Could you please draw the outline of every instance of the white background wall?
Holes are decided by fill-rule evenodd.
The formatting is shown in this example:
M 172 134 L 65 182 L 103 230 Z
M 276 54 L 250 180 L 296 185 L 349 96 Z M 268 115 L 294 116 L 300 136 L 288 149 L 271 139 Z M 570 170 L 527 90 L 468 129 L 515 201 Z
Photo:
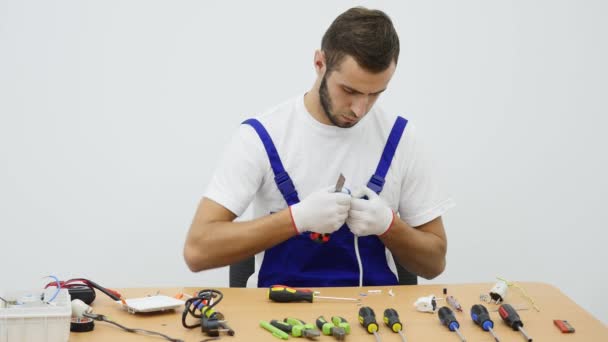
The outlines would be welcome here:
M 312 59 L 322 35 L 335 16 L 358 2 L 334 1 L 120 1 L 46 1 L 0 0 L 0 209 L 2 288 L 39 287 L 43 275 L 85 276 L 108 286 L 228 286 L 226 268 L 192 275 L 182 261 L 182 245 L 193 214 L 223 148 L 241 120 L 311 87 L 314 77 Z M 402 113 L 418 125 L 433 153 L 441 179 L 458 204 L 445 218 L 449 240 L 448 266 L 445 273 L 430 283 L 493 282 L 496 276 L 554 284 L 606 324 L 608 316 L 606 259 L 608 144 L 608 66 L 608 3 L 604 1 L 467 1 L 369 1 L 366 6 L 383 9 L 393 18 L 403 44 L 399 66 L 391 86 L 380 101 L 387 110 Z

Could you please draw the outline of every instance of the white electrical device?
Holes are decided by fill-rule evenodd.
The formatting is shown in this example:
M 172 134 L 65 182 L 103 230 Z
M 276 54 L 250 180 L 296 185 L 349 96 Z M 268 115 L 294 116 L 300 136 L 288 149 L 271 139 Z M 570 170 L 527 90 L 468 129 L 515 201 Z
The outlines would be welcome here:
M 115 301 L 120 304 L 130 313 L 144 313 L 162 311 L 175 309 L 184 305 L 184 301 L 171 297 L 163 295 L 156 295 L 145 297 L 139 298 L 125 299 L 126 304 L 124 304 L 120 301 Z
M 56 288 L 49 288 L 41 291 L 19 292 L 8 294 L 2 294 L 2 300 L 0 304 L 0 342 L 67 342 L 69 338 L 71 314 L 70 296 L 67 289 L 62 289 L 57 292 Z
M 508 291 L 508 284 L 505 282 L 501 280 L 502 281 L 498 281 L 490 291 L 489 294 L 491 298 L 491 299 L 495 301 L 495 304 L 498 304 L 504 301 Z

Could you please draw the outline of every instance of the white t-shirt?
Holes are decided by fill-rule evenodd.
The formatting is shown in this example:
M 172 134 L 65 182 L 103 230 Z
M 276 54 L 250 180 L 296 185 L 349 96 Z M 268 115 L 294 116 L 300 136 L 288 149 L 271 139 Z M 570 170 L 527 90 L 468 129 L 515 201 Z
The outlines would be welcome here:
M 316 190 L 335 184 L 340 174 L 344 175 L 346 188 L 353 190 L 365 186 L 374 173 L 397 115 L 386 113 L 376 105 L 352 128 L 341 128 L 320 123 L 305 109 L 303 94 L 273 108 L 256 118 L 263 124 L 274 143 L 283 164 L 294 183 L 300 201 Z M 287 205 L 274 180 L 274 175 L 262 142 L 252 126 L 241 125 L 227 148 L 204 196 L 220 204 L 239 217 L 253 200 L 253 214 L 255 218 L 285 209 Z M 384 188 L 380 195 L 393 210 L 399 213 L 401 219 L 415 228 L 444 214 L 453 204 L 452 200 L 444 193 L 433 179 L 431 166 L 417 137 L 414 125 L 408 122 L 385 180 Z M 256 256 L 256 272 L 249 283 L 257 284 L 257 272 L 263 260 L 263 252 Z

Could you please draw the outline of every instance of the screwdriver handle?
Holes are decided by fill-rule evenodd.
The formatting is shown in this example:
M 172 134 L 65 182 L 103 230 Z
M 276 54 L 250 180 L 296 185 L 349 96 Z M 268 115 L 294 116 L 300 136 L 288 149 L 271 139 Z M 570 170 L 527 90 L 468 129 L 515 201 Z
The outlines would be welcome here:
M 308 302 L 312 303 L 314 296 L 312 291 L 307 291 L 297 290 L 293 288 L 285 286 L 279 285 L 272 285 L 268 290 L 268 298 L 273 301 L 278 302 L 286 303 L 287 302 Z
M 453 312 L 449 307 L 445 306 L 442 306 L 438 311 L 438 316 L 440 320 L 441 324 L 449 328 L 450 331 L 455 331 L 460 328 L 459 324 L 455 317 Z
M 373 310 L 369 307 L 361 307 L 359 310 L 359 314 L 358 318 L 361 325 L 366 329 L 368 333 L 372 334 L 378 331 L 378 325 L 375 318 L 375 314 Z
M 490 318 L 489 313 L 485 306 L 480 304 L 476 304 L 471 307 L 471 316 L 473 321 L 485 331 L 491 330 L 494 326 L 493 322 Z
M 398 314 L 396 310 L 392 308 L 387 308 L 389 309 L 385 309 L 383 317 L 384 322 L 392 331 L 397 332 L 401 331 L 403 327 L 402 328 L 402 323 L 400 322 Z
M 523 327 L 523 323 L 515 309 L 509 304 L 503 304 L 499 307 L 498 312 L 500 316 L 506 324 L 510 326 L 514 330 L 519 330 L 519 327 Z

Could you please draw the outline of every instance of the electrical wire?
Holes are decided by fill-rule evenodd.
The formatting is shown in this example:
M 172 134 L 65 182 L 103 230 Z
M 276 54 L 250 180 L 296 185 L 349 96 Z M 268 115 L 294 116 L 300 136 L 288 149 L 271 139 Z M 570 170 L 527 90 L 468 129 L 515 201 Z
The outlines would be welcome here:
M 59 280 L 56 276 L 52 275 L 50 275 L 46 277 L 49 278 L 51 278 L 55 280 L 55 285 L 57 288 L 53 295 L 52 296 L 48 301 L 46 301 L 47 304 L 51 302 L 56 298 L 59 293 L 61 289 L 61 284 Z
M 528 295 L 524 288 L 520 286 L 514 282 L 511 282 L 503 278 L 499 277 L 496 278 L 506 283 L 508 285 L 506 286 L 511 286 L 516 288 L 520 290 L 525 299 L 527 299 L 532 305 L 534 309 L 538 312 L 540 312 L 540 310 L 533 299 Z
M 68 289 L 74 287 L 81 286 L 85 286 L 96 289 L 107 295 L 111 298 L 116 301 L 121 300 L 119 301 L 124 301 L 121 294 L 114 290 L 108 289 L 88 279 L 82 278 L 73 278 L 75 279 L 70 279 L 66 281 L 61 281 L 51 282 L 44 287 L 47 288 L 50 286 L 56 286 L 58 285 Z
M 184 342 L 184 340 L 172 338 L 164 334 L 157 332 L 143 329 L 135 328 L 129 328 L 120 324 L 109 319 L 105 315 L 97 314 L 83 313 L 83 316 L 90 318 L 94 320 L 101 321 L 112 324 L 128 332 L 145 335 L 156 336 L 162 337 L 168 341 L 173 342 Z
M 363 281 L 363 268 L 360 254 L 358 244 L 358 236 L 354 235 L 354 247 L 357 260 L 359 268 L 359 287 L 362 287 Z
M 182 325 L 186 328 L 192 329 L 201 326 L 201 323 L 195 324 L 187 324 L 186 319 L 189 314 L 196 318 L 200 321 L 205 312 L 213 312 L 209 311 L 218 304 L 223 299 L 223 295 L 221 291 L 210 289 L 205 289 L 198 292 L 197 296 L 190 298 L 185 301 L 185 306 L 184 310 L 182 314 Z M 212 314 L 222 315 L 217 312 Z M 218 317 L 218 319 L 222 319 L 224 317 Z M 204 313 L 202 310 L 206 308 Z M 217 297 L 215 301 L 213 299 Z M 196 312 L 200 312 L 200 314 Z

